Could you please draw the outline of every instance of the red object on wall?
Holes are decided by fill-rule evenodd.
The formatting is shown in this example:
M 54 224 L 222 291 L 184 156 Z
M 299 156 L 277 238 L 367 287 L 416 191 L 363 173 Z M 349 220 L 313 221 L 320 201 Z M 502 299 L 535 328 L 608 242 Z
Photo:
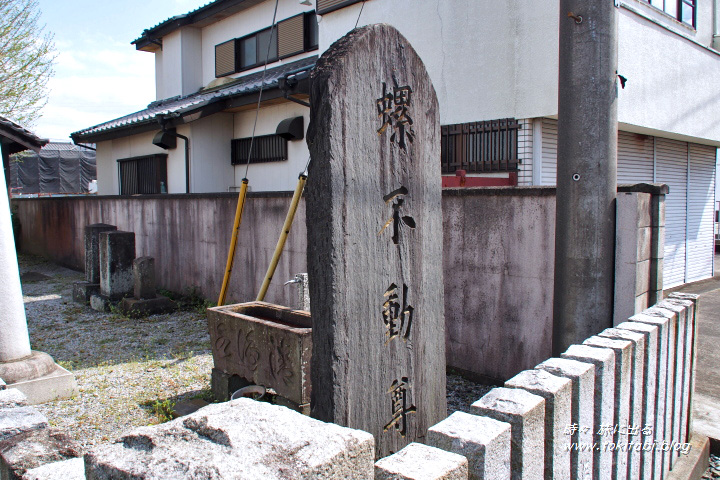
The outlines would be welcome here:
M 477 187 L 500 186 L 517 186 L 517 182 L 518 180 L 516 172 L 510 172 L 508 177 L 480 177 L 476 176 L 468 177 L 465 170 L 457 170 L 455 176 L 442 176 L 442 188 L 453 187 Z

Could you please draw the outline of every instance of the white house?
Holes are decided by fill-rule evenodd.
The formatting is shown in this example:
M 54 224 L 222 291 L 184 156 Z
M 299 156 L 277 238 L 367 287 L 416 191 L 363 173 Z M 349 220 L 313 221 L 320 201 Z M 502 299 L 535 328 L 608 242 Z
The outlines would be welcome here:
M 145 31 L 133 42 L 137 49 L 155 54 L 157 99 L 148 109 L 74 133 L 75 142 L 97 142 L 98 194 L 180 192 L 193 192 L 233 191 L 245 176 L 248 140 L 255 127 L 256 144 L 247 175 L 252 190 L 291 190 L 308 159 L 308 150 L 298 131 L 299 116 L 304 120 L 300 133 L 308 126 L 307 81 L 315 60 L 331 43 L 358 25 L 385 22 L 399 29 L 420 54 L 434 83 L 440 103 L 443 128 L 443 169 L 449 183 L 457 170 L 467 171 L 467 185 L 498 183 L 526 185 L 555 184 L 556 166 L 559 1 L 535 0 L 492 2 L 488 0 L 279 0 L 276 27 L 270 34 L 275 0 L 217 0 L 194 11 L 169 19 Z M 619 74 L 628 80 L 619 94 L 618 183 L 659 182 L 668 184 L 664 287 L 713 276 L 713 220 L 716 153 L 720 138 L 720 0 L 619 0 Z M 256 127 L 255 110 L 262 76 L 266 82 Z M 188 138 L 189 152 L 186 162 L 185 140 L 170 133 L 157 135 L 163 129 Z M 271 52 L 266 73 L 262 74 L 269 39 Z

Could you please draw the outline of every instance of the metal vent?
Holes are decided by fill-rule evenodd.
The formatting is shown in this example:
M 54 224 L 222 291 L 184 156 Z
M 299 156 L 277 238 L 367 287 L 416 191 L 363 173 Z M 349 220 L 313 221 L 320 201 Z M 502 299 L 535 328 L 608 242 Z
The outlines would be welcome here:
M 215 76 L 219 77 L 235 73 L 235 40 L 231 40 L 215 46 Z
M 277 27 L 278 31 L 278 56 L 281 58 L 304 52 L 304 16 L 301 14 L 278 23 Z
M 250 163 L 263 163 L 268 162 L 283 161 L 288 159 L 287 150 L 287 140 L 277 135 L 256 136 L 252 144 L 252 155 L 250 158 Z M 231 145 L 231 161 L 232 165 L 240 165 L 245 164 L 248 160 L 248 154 L 252 138 L 248 137 L 247 138 L 233 139 Z
M 360 0 L 317 0 L 317 13 L 321 15 L 359 2 Z

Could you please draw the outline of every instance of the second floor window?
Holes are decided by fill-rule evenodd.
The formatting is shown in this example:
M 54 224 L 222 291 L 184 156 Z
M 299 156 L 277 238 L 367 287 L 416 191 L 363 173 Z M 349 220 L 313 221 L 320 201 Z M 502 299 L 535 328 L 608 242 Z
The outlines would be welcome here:
M 272 62 L 318 48 L 318 36 L 317 19 L 314 12 L 307 12 L 278 22 L 275 28 L 266 28 L 240 38 L 234 39 L 215 46 L 216 56 L 215 73 L 217 78 L 261 66 L 265 64 L 266 58 L 268 62 Z
M 675 18 L 679 21 L 695 28 L 696 26 L 696 4 L 697 0 L 648 0 L 650 4 Z

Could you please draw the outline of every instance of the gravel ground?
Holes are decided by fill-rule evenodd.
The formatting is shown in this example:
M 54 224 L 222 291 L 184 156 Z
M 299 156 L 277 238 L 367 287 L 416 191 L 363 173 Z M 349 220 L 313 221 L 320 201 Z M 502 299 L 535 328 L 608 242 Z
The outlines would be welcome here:
M 29 331 L 33 349 L 47 352 L 61 365 L 74 373 L 79 387 L 79 393 L 75 398 L 37 406 L 48 418 L 51 425 L 62 429 L 78 442 L 83 449 L 114 440 L 119 434 L 134 427 L 158 423 L 162 419 L 151 406 L 157 402 L 175 403 L 180 400 L 199 398 L 210 400 L 210 373 L 212 366 L 209 337 L 203 309 L 131 320 L 114 313 L 100 313 L 72 301 L 72 282 L 84 280 L 83 274 L 47 262 L 36 257 L 21 255 L 19 260 Z M 470 405 L 492 388 L 470 382 L 457 375 L 447 375 L 448 414 L 458 410 L 468 411 Z
M 720 479 L 720 456 L 712 455 L 711 453 L 710 458 L 710 465 L 709 467 L 701 478 L 701 479 L 705 480 L 714 479 Z

